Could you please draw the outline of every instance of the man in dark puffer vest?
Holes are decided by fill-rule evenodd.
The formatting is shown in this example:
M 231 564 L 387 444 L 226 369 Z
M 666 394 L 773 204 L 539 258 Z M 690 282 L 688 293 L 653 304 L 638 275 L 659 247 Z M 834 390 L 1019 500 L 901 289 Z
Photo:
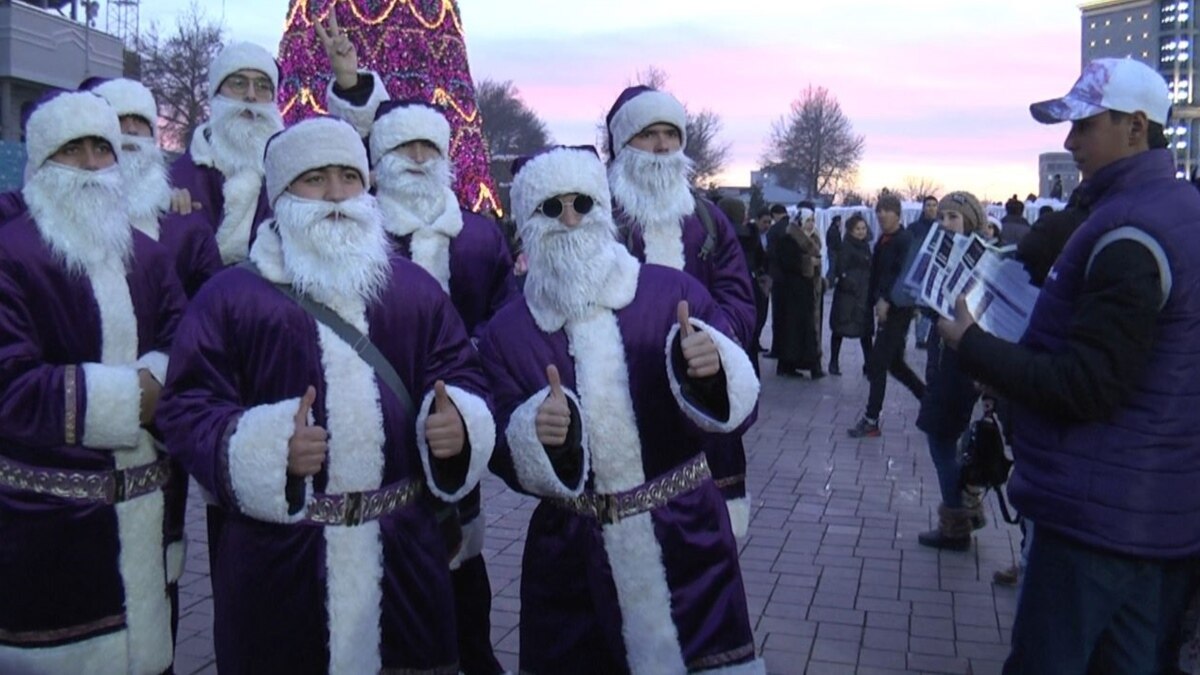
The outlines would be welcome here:
M 1081 170 L 1090 214 L 1066 245 L 1046 280 L 1021 344 L 1007 344 L 977 327 L 960 299 L 956 321 L 939 323 L 944 338 L 958 349 L 964 370 L 1011 398 L 1014 405 L 1014 471 L 1008 488 L 1013 504 L 1036 524 L 1005 673 L 1085 673 L 1090 666 L 1121 673 L 1173 672 L 1184 605 L 1195 589 L 1200 547 L 1200 441 L 1194 420 L 1200 401 L 1200 194 L 1179 179 L 1163 133 L 1171 100 L 1159 73 L 1134 60 L 1100 59 L 1090 63 L 1068 96 L 1030 106 L 1039 123 L 1072 122 L 1065 144 Z

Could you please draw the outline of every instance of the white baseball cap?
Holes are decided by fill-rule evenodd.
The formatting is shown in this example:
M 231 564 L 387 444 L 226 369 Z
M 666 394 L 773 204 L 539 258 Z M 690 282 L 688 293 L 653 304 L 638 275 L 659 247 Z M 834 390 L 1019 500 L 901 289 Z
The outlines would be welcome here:
M 1163 76 L 1145 64 L 1129 58 L 1101 58 L 1089 62 L 1070 91 L 1063 97 L 1031 104 L 1029 110 L 1036 121 L 1047 124 L 1084 119 L 1108 110 L 1126 113 L 1143 112 L 1151 122 L 1165 124 L 1170 112 L 1171 96 Z

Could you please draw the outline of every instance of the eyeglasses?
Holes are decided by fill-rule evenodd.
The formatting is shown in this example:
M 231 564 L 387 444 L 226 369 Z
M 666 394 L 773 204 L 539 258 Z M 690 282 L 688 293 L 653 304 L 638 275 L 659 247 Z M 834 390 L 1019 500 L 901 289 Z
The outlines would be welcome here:
M 274 86 L 269 78 L 261 77 L 251 79 L 241 75 L 232 75 L 224 80 L 222 87 L 226 87 L 235 94 L 239 95 L 243 95 L 252 89 L 256 92 L 260 92 L 270 95 L 274 95 L 275 91 Z
M 540 213 L 551 218 L 557 218 L 562 214 L 564 207 L 568 204 L 572 205 L 573 209 L 580 215 L 586 215 L 594 206 L 594 199 L 588 195 L 578 194 L 568 201 L 561 197 L 553 197 L 546 200 L 537 207 L 536 212 Z

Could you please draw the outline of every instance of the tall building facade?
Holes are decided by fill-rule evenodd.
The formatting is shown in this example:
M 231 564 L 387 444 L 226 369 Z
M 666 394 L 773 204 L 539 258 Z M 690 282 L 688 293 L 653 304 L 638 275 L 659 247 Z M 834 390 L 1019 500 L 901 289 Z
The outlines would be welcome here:
M 1181 177 L 1190 177 L 1196 170 L 1200 155 L 1200 95 L 1193 95 L 1199 68 L 1195 61 L 1198 34 L 1193 0 L 1092 0 L 1081 4 L 1082 23 L 1081 62 L 1085 63 L 1095 58 L 1110 57 L 1130 57 L 1146 63 L 1162 74 L 1174 99 L 1173 114 L 1165 130 Z

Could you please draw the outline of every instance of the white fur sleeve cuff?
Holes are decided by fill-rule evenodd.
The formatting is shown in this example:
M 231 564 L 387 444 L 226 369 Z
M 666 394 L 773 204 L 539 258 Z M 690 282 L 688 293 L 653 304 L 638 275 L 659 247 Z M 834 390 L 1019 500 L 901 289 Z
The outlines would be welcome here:
M 464 483 L 458 489 L 448 493 L 439 487 L 434 478 L 426 436 L 425 426 L 433 404 L 434 391 L 428 392 L 422 402 L 416 426 L 419 451 L 429 488 L 434 495 L 443 501 L 454 502 L 463 498 L 478 484 L 486 470 L 494 449 L 496 434 L 494 418 L 485 401 L 478 396 L 456 386 L 446 385 L 446 391 L 461 416 L 466 434 L 466 441 L 470 448 L 470 459 Z
M 136 364 L 139 369 L 147 369 L 159 384 L 165 383 L 169 360 L 167 354 L 157 351 L 152 351 L 143 355 L 137 360 Z
M 86 410 L 82 440 L 84 446 L 104 449 L 129 448 L 137 445 L 140 430 L 141 390 L 137 370 L 126 365 L 117 366 L 94 363 L 86 363 L 82 366 L 85 382 Z
M 288 452 L 288 443 L 294 430 L 294 419 L 300 403 L 299 397 L 275 403 L 256 406 L 245 411 L 238 421 L 236 429 L 230 438 L 227 451 L 230 481 L 239 511 L 255 519 L 276 523 L 296 523 L 305 516 L 305 508 L 291 515 L 286 495 Z M 311 499 L 311 479 L 307 479 L 305 490 L 305 506 Z
M 682 411 L 702 430 L 715 433 L 727 433 L 736 429 L 751 413 L 756 405 L 760 387 L 759 381 L 743 348 L 718 330 L 698 319 L 692 318 L 690 322 L 694 328 L 704 331 L 712 339 L 718 350 L 729 402 L 729 416 L 727 420 L 718 420 L 696 407 L 683 396 L 679 376 L 672 364 L 672 350 L 678 331 L 678 325 L 673 326 L 668 336 L 666 346 L 666 368 L 672 392 Z
M 372 77 L 373 83 L 371 94 L 365 104 L 361 106 L 355 106 L 348 101 L 336 95 L 334 91 L 336 80 L 331 79 L 327 88 L 327 102 L 329 114 L 343 119 L 350 123 L 363 138 L 368 136 L 373 125 L 375 114 L 379 105 L 390 98 L 381 78 L 377 73 L 367 70 L 359 70 L 359 76 L 366 75 Z
M 549 394 L 549 386 L 536 393 L 515 409 L 510 417 L 505 433 L 517 479 L 531 493 L 541 496 L 567 498 L 577 497 L 583 492 L 589 470 L 586 433 L 581 444 L 583 448 L 582 468 L 577 486 L 563 483 L 548 456 L 545 447 L 537 437 L 536 418 L 538 409 Z M 576 395 L 564 387 L 563 391 L 577 410 L 582 410 Z

